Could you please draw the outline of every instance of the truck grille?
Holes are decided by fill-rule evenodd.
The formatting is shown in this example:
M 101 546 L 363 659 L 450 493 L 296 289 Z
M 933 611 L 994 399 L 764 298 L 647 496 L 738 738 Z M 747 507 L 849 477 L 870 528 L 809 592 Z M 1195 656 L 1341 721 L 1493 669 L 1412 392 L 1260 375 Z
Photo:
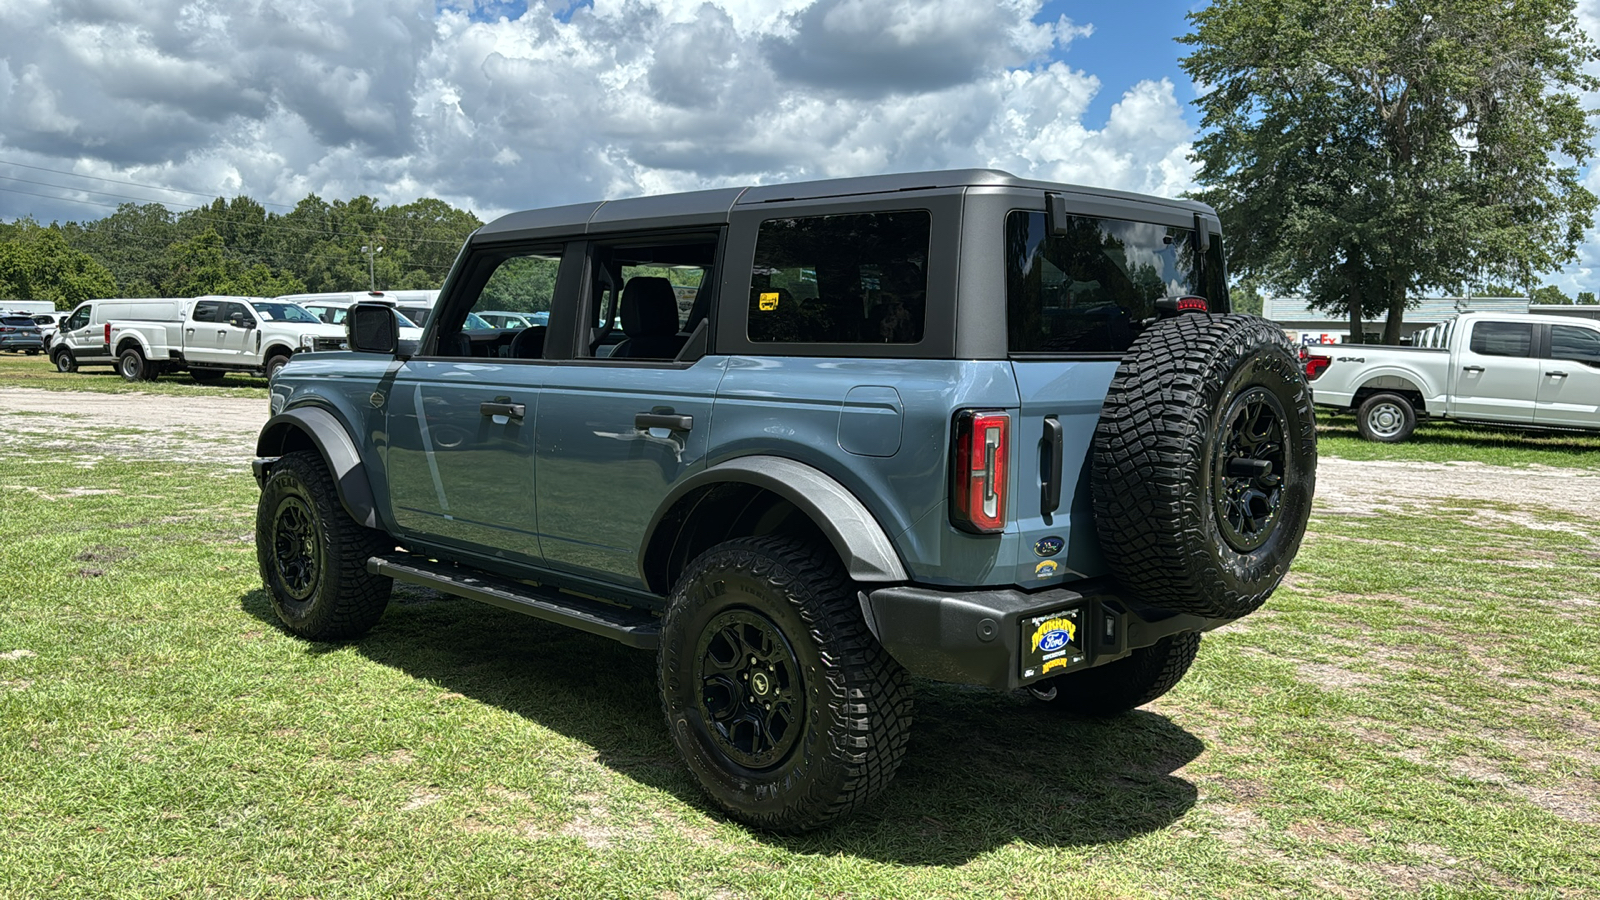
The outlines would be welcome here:
M 318 352 L 334 351 L 347 349 L 348 345 L 345 339 L 334 337 L 315 337 L 313 349 Z

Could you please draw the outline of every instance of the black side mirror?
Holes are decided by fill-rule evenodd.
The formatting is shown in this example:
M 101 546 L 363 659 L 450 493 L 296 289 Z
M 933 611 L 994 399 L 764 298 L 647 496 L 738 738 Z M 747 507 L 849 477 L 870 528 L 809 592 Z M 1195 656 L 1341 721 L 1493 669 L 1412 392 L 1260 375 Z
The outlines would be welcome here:
M 358 303 L 351 308 L 347 317 L 347 331 L 351 350 L 389 355 L 395 354 L 398 346 L 398 324 L 392 308 L 386 304 Z

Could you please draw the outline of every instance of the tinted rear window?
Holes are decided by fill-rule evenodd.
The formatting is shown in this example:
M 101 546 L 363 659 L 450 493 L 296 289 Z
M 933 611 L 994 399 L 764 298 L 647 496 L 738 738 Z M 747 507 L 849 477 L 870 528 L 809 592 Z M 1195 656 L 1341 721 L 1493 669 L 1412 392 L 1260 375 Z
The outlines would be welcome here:
M 1193 229 L 1141 222 L 1070 216 L 1066 234 L 1050 235 L 1044 212 L 1014 211 L 1008 215 L 1006 229 L 1008 328 L 1010 351 L 1026 353 L 1121 353 L 1157 318 L 1156 300 L 1195 294 L 1208 298 L 1214 311 L 1227 310 L 1225 271 L 1220 238 L 1213 237 L 1198 278 Z
M 909 211 L 780 219 L 764 221 L 759 230 L 749 302 L 748 337 L 752 342 L 844 344 L 921 342 L 924 329 L 931 216 L 927 211 Z
M 8 316 L 4 317 L 0 317 L 0 324 L 13 327 L 26 326 L 31 328 L 36 326 L 35 322 L 31 318 L 22 316 Z
M 1480 322 L 1474 324 L 1470 342 L 1472 352 L 1484 355 L 1515 357 L 1527 357 L 1531 355 L 1533 328 L 1531 323 L 1512 323 Z

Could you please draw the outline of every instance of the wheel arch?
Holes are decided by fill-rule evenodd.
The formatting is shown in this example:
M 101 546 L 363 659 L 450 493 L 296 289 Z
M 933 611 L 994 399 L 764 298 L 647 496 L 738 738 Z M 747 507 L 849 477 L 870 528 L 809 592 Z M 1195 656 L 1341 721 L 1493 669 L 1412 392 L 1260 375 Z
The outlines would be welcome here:
M 152 360 L 151 350 L 144 336 L 136 331 L 130 331 L 121 335 L 114 349 L 112 356 L 119 359 L 129 349 L 137 349 L 146 360 Z
M 647 527 L 640 557 L 640 575 L 653 592 L 667 593 L 683 568 L 702 551 L 731 538 L 777 533 L 791 533 L 821 537 L 834 548 L 852 581 L 886 584 L 910 579 L 889 537 L 863 503 L 834 478 L 811 466 L 786 458 L 760 455 L 741 457 L 712 466 L 684 481 L 668 495 Z
M 310 406 L 290 409 L 271 417 L 258 436 L 255 454 L 262 458 L 275 458 L 299 450 L 314 450 L 320 454 L 332 475 L 341 503 L 356 522 L 370 528 L 380 527 L 370 482 L 357 448 L 346 427 L 333 413 L 319 407 Z
M 1350 409 L 1357 409 L 1369 397 L 1378 393 L 1392 393 L 1402 396 L 1412 403 L 1414 410 L 1420 414 L 1428 413 L 1427 398 L 1430 394 L 1426 381 L 1414 373 L 1402 369 L 1384 368 L 1370 374 L 1352 394 Z
M 272 358 L 280 355 L 291 359 L 296 352 L 294 347 L 280 340 L 274 340 L 263 349 L 260 359 L 263 366 Z

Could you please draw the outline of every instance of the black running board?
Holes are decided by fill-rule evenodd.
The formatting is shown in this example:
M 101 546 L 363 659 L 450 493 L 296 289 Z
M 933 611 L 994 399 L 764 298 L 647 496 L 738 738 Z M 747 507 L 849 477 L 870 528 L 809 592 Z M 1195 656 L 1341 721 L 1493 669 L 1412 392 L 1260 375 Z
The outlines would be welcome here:
M 659 646 L 659 620 L 648 612 L 579 597 L 550 588 L 533 585 L 415 556 L 373 556 L 366 563 L 368 572 L 470 599 L 612 639 L 630 647 L 653 650 Z

